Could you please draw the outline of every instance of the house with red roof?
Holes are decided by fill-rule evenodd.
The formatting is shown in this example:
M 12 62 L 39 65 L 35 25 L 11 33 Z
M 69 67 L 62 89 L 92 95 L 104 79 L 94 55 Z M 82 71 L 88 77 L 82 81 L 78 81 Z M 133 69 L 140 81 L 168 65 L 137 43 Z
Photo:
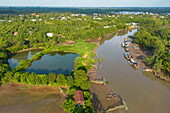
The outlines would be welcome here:
M 74 97 L 75 102 L 78 104 L 84 105 L 84 98 L 83 91 L 79 90 L 78 90 L 74 92 L 75 96 Z

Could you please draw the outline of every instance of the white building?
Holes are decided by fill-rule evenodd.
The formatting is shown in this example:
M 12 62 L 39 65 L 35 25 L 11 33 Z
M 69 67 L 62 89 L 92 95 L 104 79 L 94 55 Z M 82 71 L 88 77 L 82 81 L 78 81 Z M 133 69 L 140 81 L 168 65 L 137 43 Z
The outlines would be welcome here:
M 50 33 L 45 34 L 49 37 L 53 37 L 53 35 L 54 34 Z
M 31 21 L 35 22 L 37 20 L 35 19 L 31 19 Z

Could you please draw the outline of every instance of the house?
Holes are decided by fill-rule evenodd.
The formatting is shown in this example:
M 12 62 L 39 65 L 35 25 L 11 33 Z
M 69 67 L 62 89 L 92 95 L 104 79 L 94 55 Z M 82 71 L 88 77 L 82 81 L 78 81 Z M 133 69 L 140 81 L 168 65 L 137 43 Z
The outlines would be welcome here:
M 34 13 L 30 14 L 33 15 L 37 15 Z
M 84 91 L 78 90 L 74 92 L 75 96 L 74 97 L 75 102 L 78 104 L 84 105 L 84 99 L 83 92 Z
M 35 19 L 31 19 L 32 22 L 35 22 L 37 20 Z
M 39 17 L 39 15 L 36 15 L 36 17 Z
M 98 13 L 93 13 L 93 16 L 98 17 L 96 16 L 100 16 L 100 14 Z
M 109 28 L 111 26 L 103 26 L 103 28 Z
M 18 33 L 19 32 L 15 32 L 12 34 L 16 36 Z
M 54 34 L 50 33 L 45 34 L 49 37 L 53 37 L 53 35 Z
M 79 14 L 71 14 L 71 16 L 79 16 Z

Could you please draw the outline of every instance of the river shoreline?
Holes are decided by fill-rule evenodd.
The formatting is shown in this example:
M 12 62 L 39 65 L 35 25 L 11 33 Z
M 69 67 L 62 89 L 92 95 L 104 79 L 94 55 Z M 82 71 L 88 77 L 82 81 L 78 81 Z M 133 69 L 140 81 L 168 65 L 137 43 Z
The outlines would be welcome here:
M 107 84 L 102 84 L 102 82 L 99 83 L 95 83 L 91 82 L 90 92 L 93 98 L 92 100 L 95 111 L 95 113 L 101 113 L 105 112 L 114 113 L 119 113 L 117 112 L 122 111 L 124 113 L 128 113 L 127 111 L 128 109 L 126 104 L 121 97 L 121 96 L 112 91 Z M 90 81 L 91 81 L 95 79 L 99 79 L 102 78 L 98 76 L 96 72 L 97 72 L 96 70 L 96 66 L 94 66 L 88 71 L 88 75 L 90 79 Z M 112 95 L 113 93 L 114 97 L 110 100 L 109 98 L 108 100 L 108 95 Z
M 155 76 L 155 77 L 165 81 L 170 82 L 170 77 L 169 77 L 165 75 L 162 74 L 164 73 L 160 73 L 159 71 L 159 73 L 154 70 L 150 67 L 149 68 L 148 64 L 143 61 L 144 59 L 145 58 L 152 55 L 152 53 L 146 50 L 144 50 L 139 46 L 141 45 L 136 44 L 131 42 L 129 45 L 129 51 L 134 60 L 138 62 L 139 63 L 139 67 L 142 68 L 142 71 L 145 71 L 153 73 Z
M 128 108 L 126 104 L 122 98 L 121 97 L 121 96 L 112 91 L 107 84 L 106 81 L 100 81 L 102 77 L 98 75 L 97 74 L 97 66 L 95 65 L 94 64 L 90 70 L 88 70 L 89 81 L 90 80 L 91 81 L 91 85 L 90 90 L 89 88 L 91 94 L 93 98 L 92 99 L 93 104 L 95 113 L 101 113 L 105 112 L 112 113 L 117 113 L 121 112 L 124 113 L 128 113 Z M 97 49 L 100 47 L 99 42 L 101 40 L 96 40 L 96 43 L 95 41 L 91 42 L 97 45 L 98 45 L 94 50 L 94 52 L 97 56 Z M 108 99 L 108 95 L 114 95 L 114 97 L 110 100 Z M 113 34 L 108 34 L 110 35 L 107 35 L 103 38 L 106 38 L 112 35 Z M 101 59 L 96 56 L 96 59 L 100 62 Z M 97 82 L 94 82 L 95 81 Z

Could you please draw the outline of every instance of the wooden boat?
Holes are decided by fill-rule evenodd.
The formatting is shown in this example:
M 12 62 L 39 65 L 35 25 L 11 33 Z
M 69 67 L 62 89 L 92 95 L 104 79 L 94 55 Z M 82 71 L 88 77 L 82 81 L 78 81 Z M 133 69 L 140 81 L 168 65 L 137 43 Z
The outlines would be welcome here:
M 130 42 L 124 42 L 125 47 L 126 46 L 129 46 Z
M 128 37 L 127 36 L 124 40 L 124 42 L 130 42 L 132 40 Z
M 124 46 L 125 51 L 129 51 L 129 46 Z
M 123 43 L 121 43 L 121 46 L 124 47 L 126 45 Z
M 124 57 L 128 60 L 132 59 L 132 57 L 129 52 L 128 53 L 124 53 Z
M 128 61 L 129 63 L 130 64 L 136 68 L 139 68 L 139 65 L 135 60 L 131 59 Z

